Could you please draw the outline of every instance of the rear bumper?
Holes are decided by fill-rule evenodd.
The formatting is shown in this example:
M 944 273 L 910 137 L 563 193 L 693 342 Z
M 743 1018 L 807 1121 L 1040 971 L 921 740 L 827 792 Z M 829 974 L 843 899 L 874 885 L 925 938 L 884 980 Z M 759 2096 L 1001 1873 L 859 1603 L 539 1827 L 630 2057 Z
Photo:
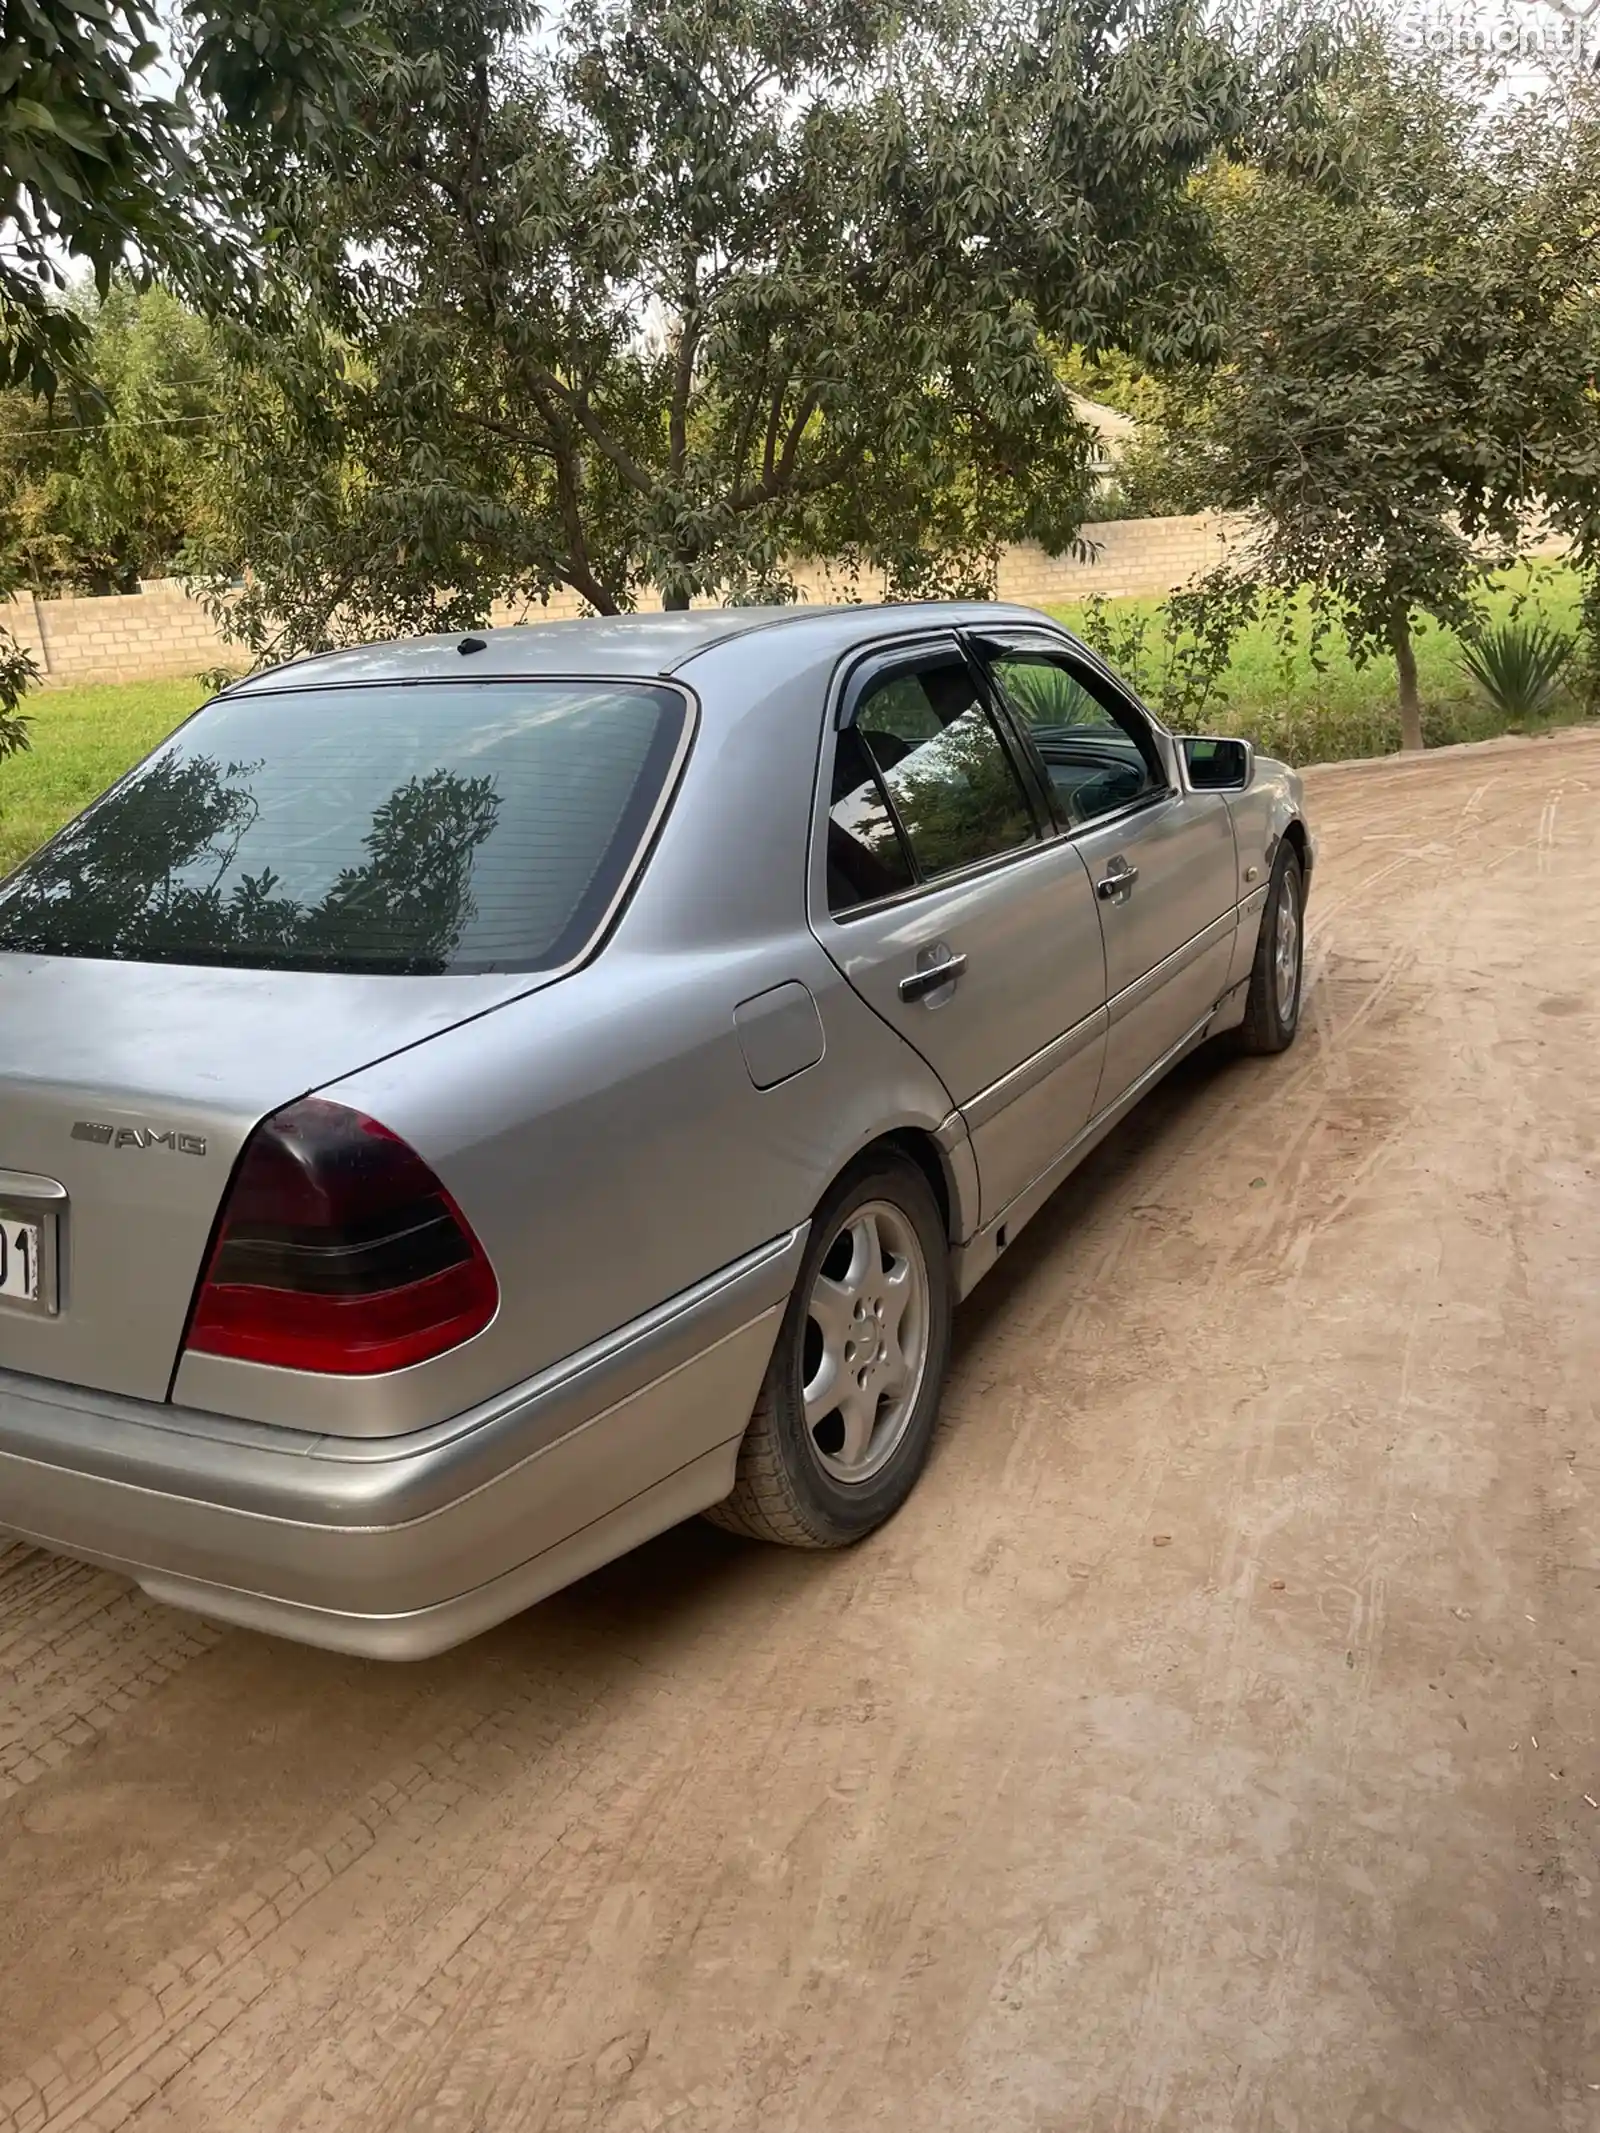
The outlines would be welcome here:
M 280 1429 L 0 1373 L 0 1531 L 122 1571 L 157 1599 L 309 1643 L 376 1657 L 421 1658 L 465 1640 L 729 1492 L 738 1442 L 758 1391 L 805 1243 L 804 1228 L 778 1239 L 599 1344 L 465 1415 L 399 1439 L 346 1439 Z

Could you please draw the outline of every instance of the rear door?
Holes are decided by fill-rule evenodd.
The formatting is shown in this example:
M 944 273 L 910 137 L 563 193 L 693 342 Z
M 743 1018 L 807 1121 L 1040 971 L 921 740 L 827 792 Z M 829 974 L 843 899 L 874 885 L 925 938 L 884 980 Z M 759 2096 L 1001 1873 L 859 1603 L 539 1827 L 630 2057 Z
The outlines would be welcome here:
M 1104 960 L 1094 894 L 1082 856 L 1057 837 L 985 698 L 978 673 L 953 635 L 942 635 L 865 660 L 845 682 L 826 768 L 823 856 L 813 884 L 813 924 L 826 949 L 864 999 L 930 1063 L 968 1120 L 979 1168 L 985 1221 L 1028 1184 L 1087 1121 L 1099 1081 L 1104 1040 Z
M 1087 867 L 1097 901 L 1107 969 L 1108 1037 L 1096 1109 L 1112 1102 L 1185 1039 L 1213 1007 L 1227 987 L 1236 922 L 1237 862 L 1231 815 L 1222 795 L 1187 791 L 1171 752 L 1137 702 L 1097 668 L 1049 641 L 1021 638 L 985 644 L 988 669 L 1021 733 L 1034 749 L 1046 778 L 1056 819 Z

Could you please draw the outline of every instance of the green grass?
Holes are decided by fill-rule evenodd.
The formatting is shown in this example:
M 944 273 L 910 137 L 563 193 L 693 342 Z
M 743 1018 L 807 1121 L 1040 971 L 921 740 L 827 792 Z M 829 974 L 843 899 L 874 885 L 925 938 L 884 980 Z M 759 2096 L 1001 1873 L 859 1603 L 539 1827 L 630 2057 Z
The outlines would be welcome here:
M 0 764 L 0 875 L 7 871 L 174 728 L 206 695 L 197 679 L 178 679 L 39 692 L 27 700 L 32 748 Z M 1267 627 L 1254 624 L 1237 642 L 1225 683 L 1226 699 L 1204 721 L 1212 729 L 1242 733 L 1272 754 L 1296 764 L 1382 754 L 1399 748 L 1393 662 L 1383 658 L 1358 669 L 1335 640 L 1327 644 L 1325 672 L 1312 667 L 1304 618 L 1286 660 Z M 1430 745 L 1485 739 L 1508 729 L 1459 666 L 1459 644 L 1452 634 L 1429 624 L 1416 640 L 1425 734 Z M 1569 631 L 1576 627 L 1579 589 L 1576 573 L 1566 566 L 1541 565 L 1518 571 L 1489 597 L 1493 620 L 1506 619 L 1519 586 L 1529 594 L 1523 613 Z M 1542 726 L 1575 720 L 1583 714 L 1567 701 Z M 1153 613 L 1158 601 L 1115 602 L 1117 609 Z M 1080 608 L 1057 610 L 1070 627 L 1082 621 Z
M 1384 754 L 1398 750 L 1400 741 L 1394 665 L 1387 657 L 1356 667 L 1336 632 L 1323 647 L 1325 670 L 1319 674 L 1310 658 L 1308 621 L 1302 606 L 1286 660 L 1268 626 L 1257 622 L 1239 636 L 1224 683 L 1225 701 L 1206 715 L 1209 728 L 1241 733 L 1269 753 L 1296 764 Z M 1580 719 L 1585 713 L 1573 700 L 1563 699 L 1549 719 L 1510 729 L 1459 666 L 1461 646 L 1455 634 L 1429 622 L 1418 630 L 1416 650 L 1425 740 L 1429 746 L 1491 738 L 1508 730 L 1540 730 Z M 1486 602 L 1492 622 L 1508 619 L 1518 591 L 1526 595 L 1521 614 L 1569 632 L 1577 628 L 1580 586 L 1577 575 L 1568 565 L 1524 566 L 1496 583 Z M 1116 609 L 1154 614 L 1158 600 L 1114 602 Z M 1078 628 L 1084 612 L 1080 607 L 1054 610 L 1069 627 Z M 1149 645 L 1158 656 L 1158 631 L 1152 628 Z
M 0 875 L 4 874 L 158 742 L 204 699 L 206 692 L 196 679 L 182 678 L 35 692 L 23 704 L 30 721 L 30 749 L 0 762 Z

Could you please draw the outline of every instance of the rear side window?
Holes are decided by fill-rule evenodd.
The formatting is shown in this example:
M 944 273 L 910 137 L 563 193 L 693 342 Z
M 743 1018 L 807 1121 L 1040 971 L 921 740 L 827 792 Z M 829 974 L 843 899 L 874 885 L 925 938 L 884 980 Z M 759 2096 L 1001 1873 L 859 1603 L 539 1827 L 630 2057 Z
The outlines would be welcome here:
M 963 661 L 949 660 L 893 674 L 870 686 L 856 709 L 854 728 L 878 773 L 892 811 L 904 833 L 919 875 L 927 880 L 1024 846 L 1036 838 L 1035 821 L 1017 772 L 981 700 L 972 674 Z
M 907 849 L 890 809 L 873 763 L 855 726 L 842 729 L 837 736 L 827 833 L 828 906 L 835 914 L 892 896 L 914 885 L 915 878 Z
M 473 973 L 557 968 L 582 949 L 623 883 L 662 795 L 684 732 L 688 709 L 676 691 L 628 682 L 451 682 L 304 689 L 218 700 L 0 886 L 0 950 L 121 960 L 393 974 Z

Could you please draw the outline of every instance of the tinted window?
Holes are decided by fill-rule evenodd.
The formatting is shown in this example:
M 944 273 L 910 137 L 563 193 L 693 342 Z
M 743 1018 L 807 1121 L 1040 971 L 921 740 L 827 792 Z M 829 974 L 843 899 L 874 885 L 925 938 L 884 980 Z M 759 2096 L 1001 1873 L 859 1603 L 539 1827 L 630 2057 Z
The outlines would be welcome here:
M 674 757 L 687 712 L 675 692 L 633 684 L 446 682 L 294 691 L 218 700 L 0 886 L 0 949 L 142 961 L 404 973 L 530 970 L 559 965 L 579 950 L 608 906 L 637 849 Z
M 1030 731 L 1049 774 L 1058 813 L 1071 825 L 1089 822 L 1164 787 L 1165 782 L 1148 736 L 1108 690 L 1103 697 L 1067 667 L 1042 655 L 1019 653 L 996 658 L 992 669 L 1017 719 Z
M 871 686 L 857 707 L 855 726 L 878 770 L 922 876 L 931 878 L 1029 843 L 1036 836 L 1032 813 L 1017 773 L 979 697 L 970 671 L 963 663 L 949 662 L 897 673 Z
M 837 735 L 828 827 L 827 858 L 829 908 L 836 914 L 897 893 L 914 884 L 910 859 L 892 816 L 872 762 L 855 727 L 849 727 Z

